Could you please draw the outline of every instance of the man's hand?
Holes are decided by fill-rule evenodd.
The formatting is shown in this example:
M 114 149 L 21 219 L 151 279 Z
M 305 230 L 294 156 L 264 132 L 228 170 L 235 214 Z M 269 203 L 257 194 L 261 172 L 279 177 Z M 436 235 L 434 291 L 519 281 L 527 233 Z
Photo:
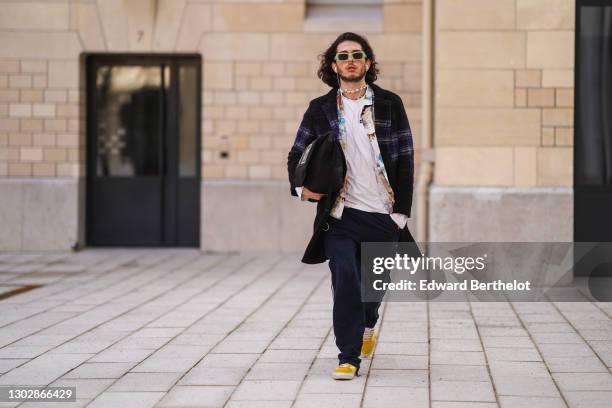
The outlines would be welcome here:
M 321 194 L 310 191 L 307 187 L 303 187 L 302 194 L 302 196 L 308 199 L 312 199 L 318 201 L 326 194 Z

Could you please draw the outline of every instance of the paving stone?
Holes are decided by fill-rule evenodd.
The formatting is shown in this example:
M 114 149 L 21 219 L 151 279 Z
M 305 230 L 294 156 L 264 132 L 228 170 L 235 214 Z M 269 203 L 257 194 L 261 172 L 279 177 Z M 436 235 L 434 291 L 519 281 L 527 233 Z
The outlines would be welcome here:
M 305 330 L 309 329 L 313 330 L 318 334 L 315 336 L 311 335 L 299 336 L 296 337 L 325 337 L 332 327 L 333 323 L 333 317 L 329 314 L 333 306 L 331 302 L 327 303 L 327 296 L 324 302 L 317 304 L 317 307 L 325 306 L 325 310 L 328 315 L 324 318 L 320 318 L 314 319 L 301 317 L 300 315 L 295 316 L 287 325 L 283 330 L 279 336 L 283 336 L 286 331 L 298 329 Z M 308 308 L 308 305 L 304 306 Z
M 80 399 L 93 399 L 109 387 L 113 383 L 114 379 L 60 379 L 53 382 L 50 386 L 57 387 L 76 387 L 76 397 Z
M 483 351 L 458 351 L 454 352 L 444 351 L 432 351 L 430 356 L 431 364 L 443 364 L 466 365 L 481 365 L 485 364 L 485 359 Z
M 366 375 L 360 375 L 352 380 L 350 381 L 336 381 L 331 378 L 330 373 L 311 373 L 303 382 L 299 393 L 307 394 L 349 394 L 356 393 L 362 395 L 366 380 Z M 330 395 L 330 399 L 334 397 Z
M 529 337 L 522 337 L 518 336 L 512 337 L 488 337 L 482 337 L 481 339 L 485 348 L 498 347 L 528 348 L 533 348 L 534 344 Z
M 318 354 L 317 358 L 335 358 L 337 359 L 339 354 L 339 350 L 336 345 L 324 345 L 320 350 Z
M 307 363 L 311 362 L 314 358 L 316 354 L 316 350 L 267 350 L 261 357 L 259 361 L 264 362 L 272 362 L 295 363 Z
M 363 408 L 373 408 L 386 407 L 405 406 L 408 402 L 411 408 L 429 408 L 429 392 L 427 388 L 384 387 L 366 387 L 363 403 Z
M 334 395 L 331 399 L 329 394 L 300 394 L 296 400 L 292 408 L 359 408 L 361 404 L 362 394 L 340 394 Z
M 297 394 L 302 381 L 288 381 L 252 380 L 245 380 L 240 385 L 232 396 L 231 400 L 251 400 L 255 401 L 260 400 L 294 400 Z
M 521 327 L 503 327 L 485 326 L 483 327 L 479 327 L 480 336 L 485 337 L 524 337 L 528 336 L 527 331 Z
M 293 401 L 229 401 L 223 408 L 291 408 Z
M 31 359 L 36 357 L 40 355 L 54 347 L 52 346 L 8 346 L 0 349 L 0 359 L 9 359 L 13 358 L 22 359 Z
M 603 341 L 604 340 L 610 340 L 612 337 L 612 329 L 596 329 L 594 330 L 580 330 L 579 333 L 584 339 L 588 341 L 597 340 Z
M 569 323 L 565 322 L 553 322 L 549 323 L 545 322 L 546 323 L 526 323 L 527 330 L 531 333 L 572 333 L 575 331 Z
M 262 341 L 223 341 L 211 350 L 214 353 L 225 353 L 229 354 L 248 353 L 263 353 L 269 345 L 269 341 L 266 340 Z
M 199 360 L 209 351 L 211 346 L 209 345 L 200 346 L 196 345 L 165 345 L 153 353 L 150 358 L 195 358 Z
M 495 402 L 495 397 L 491 383 L 487 381 L 432 381 L 431 388 L 431 395 L 432 401 L 438 401 L 442 400 L 451 401 L 474 401 Z
M 191 369 L 195 365 L 198 360 L 197 358 L 154 358 L 152 357 L 142 362 L 131 369 L 132 372 L 171 372 L 184 373 Z
M 542 361 L 542 358 L 539 353 L 535 348 L 524 348 L 502 347 L 495 347 L 493 348 L 486 348 L 485 350 L 488 360 L 491 361 L 497 360 L 502 361 Z
M 245 379 L 250 380 L 303 380 L 305 377 L 307 372 L 310 367 L 310 364 L 298 363 L 266 363 L 258 362 L 249 371 Z
M 13 346 L 57 346 L 71 339 L 71 336 L 61 335 L 43 335 L 35 334 L 27 337 L 13 344 Z M 57 310 L 57 308 L 54 309 Z
M 245 375 L 248 369 L 247 367 L 200 367 L 191 369 L 179 382 L 178 385 L 214 385 L 237 386 L 241 381 Z
M 428 355 L 428 343 L 408 342 L 380 342 L 376 345 L 375 352 L 376 355 Z
M 490 370 L 493 376 L 508 377 L 537 377 L 550 378 L 550 374 L 546 365 L 542 362 L 521 362 L 499 361 L 493 361 L 489 363 Z
M 114 347 L 118 349 L 131 349 L 152 350 L 156 350 L 160 348 L 170 341 L 172 339 L 169 337 L 129 337 L 114 344 Z
M 149 349 L 108 349 L 96 355 L 89 360 L 91 362 L 139 362 L 145 360 L 153 351 Z
M 91 403 L 92 399 L 83 399 L 77 398 L 75 402 L 70 402 L 70 408 L 83 408 L 87 406 Z M 19 405 L 19 408 L 41 408 L 41 403 L 37 401 L 33 401 L 31 402 L 26 402 Z M 4 407 L 5 406 L 0 403 L 0 407 Z M 57 406 L 58 406 L 56 402 L 55 404 Z
M 106 349 L 114 344 L 114 341 L 70 341 L 50 351 L 50 353 L 69 354 L 74 354 L 91 353 L 95 354 L 103 352 Z
M 546 358 L 545 361 L 551 372 L 609 372 L 607 368 L 603 365 L 599 359 L 594 356 L 589 357 L 554 357 Z
M 92 401 L 92 403 L 86 407 L 93 408 L 123 407 L 138 408 L 152 408 L 163 397 L 164 393 L 162 392 L 105 392 Z
M 25 364 L 10 371 L 0 377 L 0 385 L 47 385 L 64 374 L 85 361 L 91 358 L 92 354 L 45 354 L 34 359 Z
M 428 387 L 429 383 L 428 374 L 427 370 L 381 370 L 373 369 L 369 371 L 367 387 L 372 387 L 378 386 L 387 387 L 407 387 L 411 388 Z
M 161 408 L 200 408 L 213 408 L 223 407 L 226 402 L 233 391 L 234 387 L 216 386 L 174 386 L 155 406 Z
M 432 381 L 491 381 L 486 366 L 482 365 L 481 366 L 473 365 L 457 365 L 435 364 L 431 364 L 430 375 Z
M 113 378 L 119 378 L 131 369 L 134 365 L 134 363 L 84 363 L 64 375 L 63 378 L 73 379 L 86 378 L 96 379 Z
M 498 376 L 494 374 L 493 377 L 493 381 L 498 395 L 525 396 L 556 397 L 560 396 L 558 391 L 554 383 L 550 377 L 534 377 L 514 375 L 512 376 Z
M 251 367 L 260 356 L 259 354 L 211 354 L 206 355 L 196 366 L 195 368 L 213 367 Z
M 394 331 L 385 327 L 379 334 L 379 338 L 381 342 L 427 342 L 427 331 Z
M 299 338 L 305 338 L 309 337 L 316 338 L 326 337 L 330 330 L 330 325 L 321 326 L 309 327 L 288 327 L 282 330 L 278 337 Z
M 30 361 L 29 359 L 0 359 L 0 374 L 7 372 L 13 369 L 18 366 Z
M 127 373 L 113 384 L 109 389 L 109 391 L 161 391 L 166 392 L 177 382 L 181 375 L 180 373 Z
M 430 330 L 430 337 L 440 339 L 455 339 L 459 340 L 464 339 L 478 339 L 478 333 L 475 327 L 462 328 L 450 327 L 432 327 Z
M 482 352 L 482 347 L 480 341 L 477 339 L 431 339 L 431 352 L 446 351 L 450 351 L 454 352 L 461 351 L 471 351 Z
M 189 345 L 213 345 L 223 339 L 223 335 L 217 334 L 180 334 L 172 339 L 170 343 L 174 345 L 180 345 L 184 344 Z
M 560 388 L 562 392 L 569 391 L 612 391 L 612 374 L 604 372 L 600 373 L 592 373 L 583 372 L 579 373 L 553 373 L 552 375 L 554 380 Z
M 598 357 L 602 360 L 607 367 L 612 368 L 612 341 L 589 341 L 589 343 L 593 348 Z
M 580 344 L 545 344 L 538 346 L 541 352 L 545 359 L 559 357 L 590 357 L 594 356 L 594 354 L 590 347 L 585 343 Z
M 555 322 L 560 323 L 565 323 L 565 318 L 555 311 L 552 311 L 548 313 L 538 313 L 522 314 L 521 317 L 522 320 L 527 323 L 551 323 Z
M 432 401 L 431 408 L 499 408 L 498 403 L 488 402 L 476 402 L 470 401 L 472 402 L 444 401 Z
M 399 370 L 422 369 L 427 369 L 428 363 L 427 356 L 393 356 L 385 355 L 377 356 L 375 355 L 372 361 L 372 369 L 394 369 Z
M 585 392 L 571 391 L 569 392 L 565 392 L 564 395 L 568 403 L 570 408 L 609 408 L 612 400 L 612 392 L 606 391 L 591 391 Z
M 307 349 L 318 350 L 321 346 L 322 342 L 322 338 L 318 337 L 318 338 L 307 337 L 303 338 L 299 338 L 279 337 L 272 342 L 268 348 L 271 349 Z
M 387 321 L 385 318 L 384 325 L 379 324 L 377 331 L 406 332 L 419 332 L 426 333 L 428 329 L 428 324 L 427 320 L 421 321 L 403 321 L 399 322 L 393 321 Z M 435 324 L 432 320 L 432 324 Z
M 528 397 L 520 396 L 499 396 L 500 408 L 532 408 L 536 407 L 541 408 L 568 408 L 562 398 L 540 397 L 536 397 L 532 396 Z

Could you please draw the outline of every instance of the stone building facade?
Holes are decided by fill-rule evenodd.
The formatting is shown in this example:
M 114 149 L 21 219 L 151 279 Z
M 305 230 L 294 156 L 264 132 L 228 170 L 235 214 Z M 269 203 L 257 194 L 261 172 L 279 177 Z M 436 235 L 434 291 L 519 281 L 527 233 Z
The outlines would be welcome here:
M 427 218 L 425 233 L 430 240 L 504 239 L 511 240 L 571 240 L 574 5 L 572 0 L 385 0 L 377 1 L 231 0 L 33 0 L 28 2 L 0 0 L 0 21 L 0 250 L 63 250 L 87 245 L 86 232 L 87 88 L 84 61 L 89 54 L 200 54 L 202 67 L 201 112 L 201 178 L 200 247 L 204 250 L 301 250 L 309 235 L 314 206 L 289 197 L 285 158 L 308 102 L 330 89 L 316 78 L 317 57 L 343 30 L 365 34 L 374 48 L 381 72 L 378 84 L 401 95 L 414 133 L 417 177 L 424 200 L 428 212 L 412 211 Z M 423 165 L 431 165 L 432 178 L 423 177 Z
M 501 0 L 492 2 L 481 0 L 460 1 L 442 0 L 436 2 L 435 124 L 434 137 L 435 152 L 434 183 L 430 193 L 430 240 L 492 240 L 525 241 L 572 241 L 573 204 L 572 200 L 574 72 L 574 42 L 575 2 L 568 0 Z

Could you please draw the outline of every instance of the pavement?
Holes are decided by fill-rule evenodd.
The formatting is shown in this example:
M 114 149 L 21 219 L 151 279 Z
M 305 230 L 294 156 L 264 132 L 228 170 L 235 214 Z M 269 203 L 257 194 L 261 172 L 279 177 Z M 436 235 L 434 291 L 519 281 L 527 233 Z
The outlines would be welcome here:
M 0 253 L 0 312 L 0 385 L 76 386 L 77 402 L 48 402 L 0 403 L 0 407 L 119 407 L 338 408 L 408 407 L 413 408 L 483 408 L 556 407 L 609 408 L 612 404 L 612 303 L 570 302 L 385 302 L 381 307 L 379 342 L 372 359 L 362 361 L 361 376 L 350 382 L 333 381 L 329 375 L 337 362 L 331 318 L 332 297 L 327 264 L 303 265 L 298 254 L 208 254 L 192 249 L 90 249 L 75 253 Z

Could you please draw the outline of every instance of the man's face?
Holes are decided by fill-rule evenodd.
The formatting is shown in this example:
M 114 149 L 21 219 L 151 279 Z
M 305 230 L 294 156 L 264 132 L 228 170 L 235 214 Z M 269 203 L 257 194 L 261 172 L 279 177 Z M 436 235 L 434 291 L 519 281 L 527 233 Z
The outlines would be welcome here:
M 349 54 L 349 59 L 344 61 L 339 61 L 337 60 L 332 63 L 332 68 L 336 68 L 338 74 L 343 81 L 348 82 L 359 82 L 364 78 L 368 68 L 369 63 L 369 59 L 362 59 L 358 60 L 354 59 Z M 343 52 L 364 51 L 358 42 L 350 41 L 344 41 L 337 45 L 337 53 Z

